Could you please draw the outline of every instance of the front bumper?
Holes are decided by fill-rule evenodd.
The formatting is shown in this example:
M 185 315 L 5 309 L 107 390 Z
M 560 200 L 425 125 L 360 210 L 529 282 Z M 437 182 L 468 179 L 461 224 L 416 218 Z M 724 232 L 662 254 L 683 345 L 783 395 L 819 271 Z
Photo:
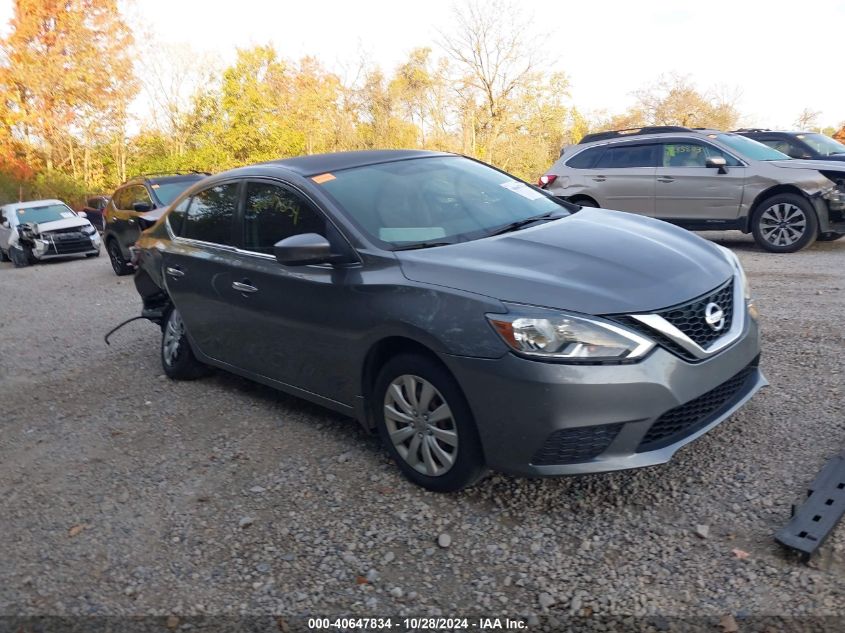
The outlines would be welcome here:
M 449 356 L 442 358 L 463 388 L 475 418 L 487 464 L 496 471 L 529 476 L 580 474 L 628 469 L 664 463 L 678 450 L 727 418 L 768 383 L 756 364 L 760 353 L 757 322 L 748 318 L 744 334 L 731 346 L 713 357 L 698 363 L 689 363 L 660 347 L 639 363 L 623 365 L 571 365 L 528 360 L 510 353 L 496 360 Z
M 52 238 L 48 236 L 35 239 L 32 251 L 35 258 L 39 260 L 44 260 L 72 255 L 93 254 L 100 252 L 101 242 L 99 234 L 95 232 L 94 234 L 87 235 L 83 238 L 72 239 Z

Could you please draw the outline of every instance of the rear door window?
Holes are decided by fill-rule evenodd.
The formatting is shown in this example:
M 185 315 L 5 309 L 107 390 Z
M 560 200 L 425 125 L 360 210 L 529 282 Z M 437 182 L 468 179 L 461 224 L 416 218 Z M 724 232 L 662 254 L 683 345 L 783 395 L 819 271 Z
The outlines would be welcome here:
M 235 182 L 213 186 L 200 192 L 193 197 L 184 219 L 181 235 L 186 238 L 215 244 L 228 245 L 233 245 L 233 222 L 238 202 L 239 188 L 239 183 Z
M 285 187 L 265 182 L 247 182 L 244 212 L 244 249 L 251 251 L 273 255 L 273 247 L 279 241 L 297 234 L 312 233 L 326 236 L 326 220 L 310 203 L 297 193 Z
M 633 145 L 614 146 L 608 147 L 599 159 L 595 167 L 605 169 L 648 167 L 657 167 L 658 144 L 639 144 Z

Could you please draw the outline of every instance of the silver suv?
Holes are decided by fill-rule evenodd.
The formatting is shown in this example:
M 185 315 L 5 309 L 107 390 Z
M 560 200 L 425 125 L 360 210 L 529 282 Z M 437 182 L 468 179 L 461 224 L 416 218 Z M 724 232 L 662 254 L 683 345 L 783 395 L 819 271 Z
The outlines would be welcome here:
M 583 206 L 621 210 L 658 218 L 694 230 L 739 230 L 753 233 L 756 242 L 767 251 L 786 253 L 798 251 L 817 240 L 833 240 L 845 235 L 845 163 L 794 160 L 778 151 L 740 135 L 713 130 L 663 126 L 597 133 L 585 136 L 579 144 L 565 148 L 559 159 L 540 180 L 539 185 L 555 195 Z

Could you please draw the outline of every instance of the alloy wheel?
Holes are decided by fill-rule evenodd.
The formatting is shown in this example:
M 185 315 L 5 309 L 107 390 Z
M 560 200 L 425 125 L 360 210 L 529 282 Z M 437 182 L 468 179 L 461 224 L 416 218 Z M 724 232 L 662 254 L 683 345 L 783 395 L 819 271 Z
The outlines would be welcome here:
M 110 260 L 114 271 L 119 275 L 123 270 L 124 266 L 124 262 L 119 250 L 119 247 L 116 243 L 112 242 L 107 249 Z
M 771 206 L 760 215 L 760 229 L 763 239 L 776 246 L 789 246 L 801 239 L 807 229 L 807 219 L 803 210 L 793 203 L 781 202 Z
M 458 453 L 458 431 L 451 409 L 441 393 L 428 381 L 418 376 L 405 374 L 397 377 L 389 385 L 384 397 L 384 418 L 390 440 L 397 452 L 407 464 L 422 474 L 433 477 L 441 476 L 450 470 L 454 464 Z
M 182 338 L 184 337 L 185 329 L 181 316 L 177 310 L 173 309 L 168 319 L 163 336 L 163 360 L 167 366 L 173 367 L 180 355 Z

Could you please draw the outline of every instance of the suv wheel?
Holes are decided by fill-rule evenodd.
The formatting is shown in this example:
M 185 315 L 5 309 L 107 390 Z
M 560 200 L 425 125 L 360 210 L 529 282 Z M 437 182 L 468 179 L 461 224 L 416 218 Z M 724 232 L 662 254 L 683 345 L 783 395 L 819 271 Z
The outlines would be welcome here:
M 389 360 L 379 373 L 374 390 L 373 410 L 380 434 L 387 449 L 405 476 L 414 483 L 430 490 L 440 492 L 456 491 L 473 484 L 483 475 L 485 470 L 482 450 L 470 409 L 456 381 L 445 369 L 431 359 L 415 355 L 402 355 Z
M 107 250 L 113 270 L 117 276 L 122 276 L 127 275 L 133 272 L 133 270 L 125 260 L 120 249 L 119 245 L 115 239 L 111 239 L 108 244 Z
M 752 221 L 752 232 L 756 242 L 765 250 L 778 253 L 789 253 L 798 251 L 812 244 L 818 236 L 818 220 L 812 205 L 804 198 L 795 194 L 780 194 L 763 201 L 755 212 Z
M 31 265 L 30 254 L 26 251 L 15 246 L 10 246 L 8 252 L 9 257 L 15 268 L 22 268 Z
M 165 373 L 169 378 L 177 380 L 192 380 L 205 375 L 208 371 L 208 367 L 199 362 L 195 357 L 190 346 L 184 322 L 178 310 L 174 306 L 169 312 L 162 328 L 161 357 L 162 365 Z

